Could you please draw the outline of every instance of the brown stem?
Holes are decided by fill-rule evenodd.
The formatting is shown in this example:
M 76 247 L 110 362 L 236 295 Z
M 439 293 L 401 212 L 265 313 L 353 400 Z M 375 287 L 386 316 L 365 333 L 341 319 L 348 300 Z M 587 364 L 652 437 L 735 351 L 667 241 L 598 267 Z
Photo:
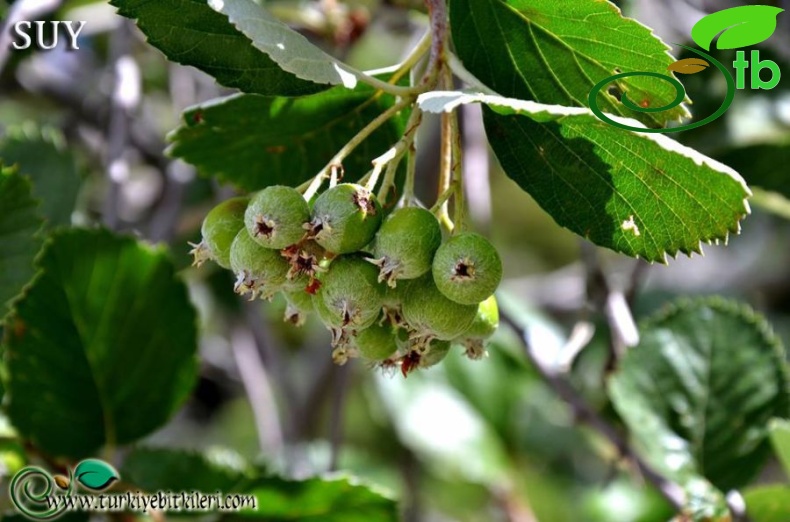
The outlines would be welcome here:
M 686 495 L 681 486 L 657 473 L 640 458 L 629 445 L 624 437 L 591 406 L 583 398 L 563 377 L 543 364 L 534 354 L 527 341 L 527 331 L 515 321 L 506 310 L 500 310 L 500 316 L 504 323 L 508 324 L 518 334 L 526 355 L 545 383 L 565 402 L 570 406 L 576 420 L 585 423 L 604 437 L 616 447 L 622 458 L 632 462 L 646 480 L 655 486 L 670 504 L 679 511 L 682 511 L 686 503 Z

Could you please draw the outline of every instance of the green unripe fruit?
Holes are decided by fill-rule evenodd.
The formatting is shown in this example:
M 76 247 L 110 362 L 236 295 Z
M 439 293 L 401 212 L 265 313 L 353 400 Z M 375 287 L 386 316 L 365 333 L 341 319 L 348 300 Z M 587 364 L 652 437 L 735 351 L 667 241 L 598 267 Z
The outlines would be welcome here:
M 498 305 L 495 296 L 491 296 L 480 303 L 479 303 L 475 319 L 469 329 L 463 335 L 464 338 L 473 339 L 486 339 L 490 337 L 494 334 L 499 324 L 499 316 Z
M 403 296 L 402 315 L 408 325 L 417 335 L 430 339 L 451 340 L 463 334 L 470 326 L 474 320 L 477 310 L 477 305 L 464 305 L 453 301 L 444 296 L 436 287 L 431 277 L 427 275 L 417 280 L 411 281 Z
M 439 222 L 431 212 L 423 208 L 405 207 L 394 211 L 384 222 L 376 235 L 374 249 L 375 264 L 380 268 L 379 281 L 386 281 L 390 287 L 395 287 L 397 280 L 409 280 L 422 276 L 431 269 L 434 254 L 441 244 L 442 237 Z
M 305 234 L 304 226 L 309 220 L 309 210 L 307 202 L 297 190 L 290 187 L 277 185 L 265 188 L 254 195 L 250 201 L 244 216 L 244 222 L 250 236 L 263 247 L 274 249 L 282 249 L 300 241 Z
M 334 259 L 321 279 L 321 285 L 316 295 L 321 298 L 328 311 L 327 322 L 331 326 L 354 330 L 368 327 L 378 317 L 382 307 L 384 294 L 384 286 L 378 283 L 377 278 L 378 274 L 376 268 L 360 256 L 341 256 Z
M 314 311 L 314 308 L 312 296 L 303 289 L 293 291 L 289 291 L 284 289 L 283 294 L 287 304 L 284 317 L 284 320 L 298 326 L 302 326 L 305 322 L 307 317 L 310 312 Z
M 374 195 L 362 186 L 355 184 L 339 184 L 323 193 L 317 198 L 313 207 L 309 230 L 310 236 L 327 251 L 337 254 L 351 253 L 360 250 L 372 240 L 381 223 L 382 217 L 382 210 Z
M 491 296 L 497 288 L 502 278 L 502 265 L 500 257 L 493 245 L 481 235 L 474 233 L 462 233 L 452 237 L 438 249 L 434 257 L 432 271 L 434 281 L 438 289 L 448 298 L 458 303 L 471 305 L 479 303 Z
M 398 347 L 396 340 L 396 334 L 393 328 L 388 324 L 381 325 L 377 320 L 372 325 L 365 329 L 358 332 L 353 340 L 353 344 L 358 350 L 360 355 L 366 359 L 374 361 L 379 361 L 387 359 L 397 351 Z
M 235 197 L 224 201 L 213 208 L 204 218 L 201 229 L 202 239 L 198 245 L 192 244 L 193 248 L 190 254 L 194 255 L 194 265 L 199 266 L 207 260 L 212 260 L 225 269 L 230 268 L 230 255 L 231 245 L 239 230 L 244 227 L 244 214 L 250 198 L 242 197 Z
M 237 278 L 234 290 L 240 294 L 252 293 L 251 300 L 259 296 L 268 298 L 281 289 L 286 282 L 290 266 L 287 260 L 276 250 L 269 249 L 261 246 L 252 239 L 244 227 L 237 234 L 230 248 L 230 266 Z
M 499 313 L 496 299 L 493 295 L 479 304 L 476 316 L 471 326 L 457 341 L 465 347 L 467 356 L 472 359 L 480 359 L 484 357 L 486 353 L 484 345 L 484 340 L 492 336 L 495 332 L 499 324 Z
M 421 355 L 419 363 L 419 368 L 427 368 L 435 365 L 442 361 L 448 354 L 452 344 L 448 341 L 442 341 L 434 340 L 429 346 L 427 351 Z

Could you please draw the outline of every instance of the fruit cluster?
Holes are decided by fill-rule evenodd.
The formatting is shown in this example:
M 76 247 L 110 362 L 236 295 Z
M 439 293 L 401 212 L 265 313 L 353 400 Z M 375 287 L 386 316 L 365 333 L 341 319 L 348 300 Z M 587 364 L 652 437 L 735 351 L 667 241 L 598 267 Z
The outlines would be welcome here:
M 287 301 L 286 320 L 301 326 L 307 314 L 313 311 L 332 333 L 333 360 L 342 365 L 351 357 L 361 357 L 385 368 L 399 365 L 404 375 L 417 368 L 431 366 L 442 360 L 454 343 L 463 346 L 470 359 L 484 356 L 484 340 L 493 334 L 498 324 L 498 308 L 493 294 L 502 277 L 501 259 L 493 246 L 483 237 L 471 232 L 453 234 L 443 243 L 441 227 L 434 214 L 424 208 L 409 206 L 395 209 L 386 217 L 376 197 L 360 184 L 342 183 L 324 191 L 310 205 L 296 189 L 284 186 L 271 186 L 251 196 L 228 199 L 209 212 L 202 225 L 202 242 L 194 246 L 195 265 L 209 259 L 235 273 L 235 292 L 268 299 L 280 291 Z

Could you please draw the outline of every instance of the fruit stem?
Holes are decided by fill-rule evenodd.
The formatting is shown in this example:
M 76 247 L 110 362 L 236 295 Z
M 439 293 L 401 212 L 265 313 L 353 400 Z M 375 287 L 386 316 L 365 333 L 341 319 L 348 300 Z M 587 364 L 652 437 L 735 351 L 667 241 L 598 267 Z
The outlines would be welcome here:
M 416 198 L 414 194 L 416 175 L 416 162 L 417 156 L 414 142 L 412 142 L 408 153 L 406 178 L 404 187 L 403 200 L 405 206 L 409 206 L 413 204 Z
M 463 229 L 465 220 L 465 208 L 462 165 L 462 156 L 461 137 L 459 125 L 457 108 L 449 113 L 449 127 L 451 150 L 451 188 L 453 191 L 453 221 L 455 225 L 453 232 L 458 232 Z M 453 86 L 453 74 L 451 68 L 445 67 L 446 82 L 449 86 Z
M 441 141 L 439 177 L 437 202 L 451 187 L 453 164 L 453 133 L 452 114 L 444 111 L 441 115 Z M 454 230 L 454 225 L 449 215 L 448 206 L 448 198 L 444 198 L 438 210 L 437 219 L 450 231 Z M 441 80 L 442 88 L 448 90 L 452 90 L 452 74 L 445 65 L 441 73 Z
M 320 188 L 324 180 L 328 178 L 334 169 L 342 168 L 342 162 L 366 139 L 376 130 L 399 112 L 414 103 L 415 98 L 412 96 L 401 99 L 385 111 L 380 114 L 362 129 L 347 143 L 342 147 L 328 163 L 309 183 L 303 193 L 305 199 L 309 201 Z M 303 185 L 297 189 L 302 189 Z

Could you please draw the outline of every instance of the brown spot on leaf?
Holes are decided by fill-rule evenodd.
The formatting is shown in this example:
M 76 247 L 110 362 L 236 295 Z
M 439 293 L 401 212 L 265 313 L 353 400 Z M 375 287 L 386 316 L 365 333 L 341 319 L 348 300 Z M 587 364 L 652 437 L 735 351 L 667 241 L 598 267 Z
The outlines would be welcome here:
M 699 58 L 687 58 L 674 62 L 667 67 L 667 70 L 681 74 L 695 74 L 704 70 L 710 66 L 710 63 L 703 59 Z

